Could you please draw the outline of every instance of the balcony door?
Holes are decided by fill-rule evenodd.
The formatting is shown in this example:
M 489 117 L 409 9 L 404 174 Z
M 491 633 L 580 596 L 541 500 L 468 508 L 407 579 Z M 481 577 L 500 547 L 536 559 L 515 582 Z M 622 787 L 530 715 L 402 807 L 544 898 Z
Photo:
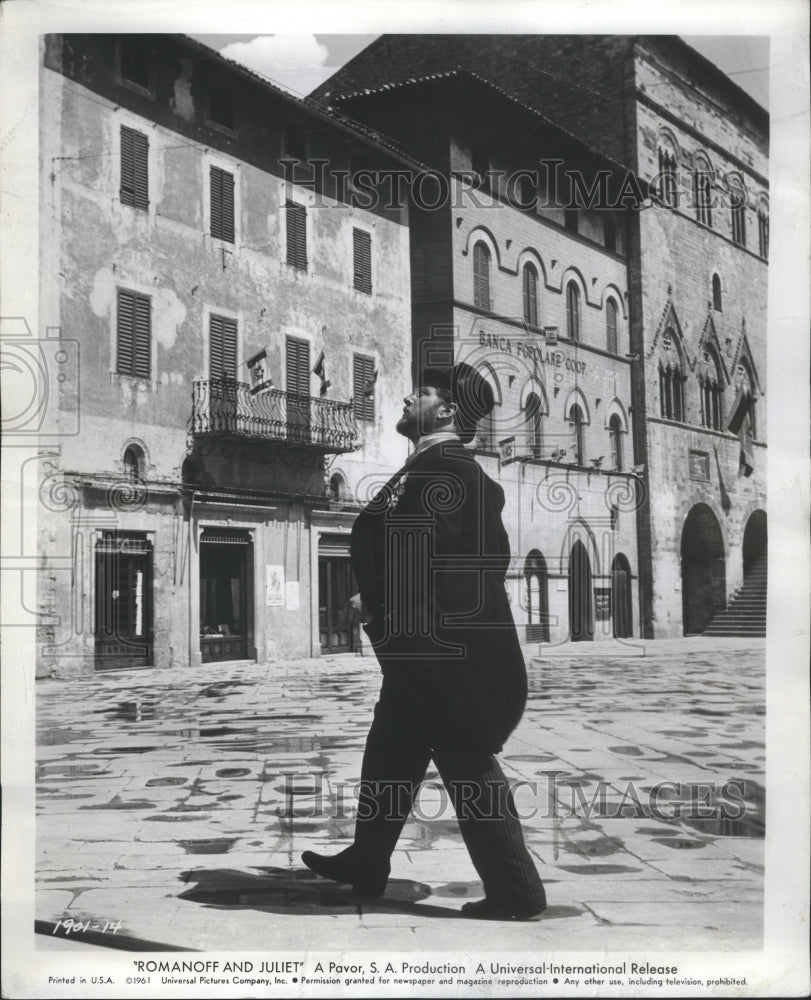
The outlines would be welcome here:
M 287 435 L 289 440 L 297 442 L 310 442 L 311 411 L 310 388 L 310 344 L 305 340 L 288 336 L 286 340 L 286 367 Z

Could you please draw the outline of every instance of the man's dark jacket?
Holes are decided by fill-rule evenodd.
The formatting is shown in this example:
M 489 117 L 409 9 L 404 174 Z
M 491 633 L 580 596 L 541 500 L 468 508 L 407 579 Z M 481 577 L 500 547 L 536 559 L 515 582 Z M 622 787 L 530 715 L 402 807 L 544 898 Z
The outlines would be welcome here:
M 391 671 L 430 671 L 440 713 L 451 728 L 496 753 L 522 716 L 527 694 L 526 670 L 504 584 L 510 560 L 509 540 L 501 518 L 504 502 L 504 490 L 484 473 L 469 451 L 455 441 L 430 447 L 411 460 L 383 487 L 359 515 L 353 527 L 351 547 L 352 565 L 363 602 L 371 617 L 366 628 L 385 676 Z

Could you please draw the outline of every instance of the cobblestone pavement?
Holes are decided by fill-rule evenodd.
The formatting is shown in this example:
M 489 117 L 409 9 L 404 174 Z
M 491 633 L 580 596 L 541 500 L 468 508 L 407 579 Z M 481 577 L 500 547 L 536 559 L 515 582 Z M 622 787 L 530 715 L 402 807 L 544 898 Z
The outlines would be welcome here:
M 515 788 L 529 846 L 548 889 L 549 907 L 540 922 L 498 925 L 459 918 L 461 904 L 482 892 L 440 787 L 429 781 L 397 847 L 388 892 L 380 900 L 359 902 L 348 888 L 316 879 L 299 862 L 302 849 L 330 852 L 346 846 L 353 830 L 353 792 L 379 680 L 374 657 L 339 656 L 281 664 L 225 666 L 211 663 L 198 670 L 125 670 L 78 679 L 37 682 L 37 889 L 38 947 L 56 946 L 47 924 L 64 918 L 121 924 L 119 936 L 196 950 L 336 949 L 443 950 L 503 947 L 556 949 L 735 950 L 760 946 L 762 936 L 764 777 L 764 646 L 762 641 L 694 639 L 529 648 L 530 698 L 525 716 L 501 757 Z M 681 818 L 669 818 L 680 800 L 689 803 Z

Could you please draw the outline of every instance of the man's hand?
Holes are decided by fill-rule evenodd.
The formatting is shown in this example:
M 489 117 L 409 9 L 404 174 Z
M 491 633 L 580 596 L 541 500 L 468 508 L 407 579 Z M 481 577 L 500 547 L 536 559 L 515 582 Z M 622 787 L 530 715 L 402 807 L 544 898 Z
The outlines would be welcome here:
M 366 623 L 371 620 L 371 616 L 363 604 L 360 594 L 356 593 L 350 599 L 348 603 L 348 608 L 350 616 L 362 623 Z

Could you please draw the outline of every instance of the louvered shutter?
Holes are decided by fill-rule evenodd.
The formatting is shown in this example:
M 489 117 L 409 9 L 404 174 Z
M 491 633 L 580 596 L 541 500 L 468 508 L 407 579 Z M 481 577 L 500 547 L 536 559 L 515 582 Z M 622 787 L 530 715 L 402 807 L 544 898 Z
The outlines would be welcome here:
M 571 281 L 567 286 L 567 331 L 569 339 L 573 341 L 578 341 L 580 334 L 579 307 L 579 292 L 577 286 Z
M 371 294 L 372 288 L 371 261 L 371 234 L 356 228 L 353 231 L 354 281 L 354 287 L 360 291 Z
M 134 311 L 134 293 L 118 290 L 117 336 L 117 350 L 116 369 L 119 374 L 131 375 L 133 370 Z
M 607 304 L 607 350 L 612 353 L 616 354 L 618 346 L 617 339 L 617 308 L 613 300 L 609 300 Z
M 118 290 L 117 340 L 117 371 L 121 374 L 143 378 L 149 378 L 151 373 L 151 303 L 148 297 L 124 290 Z
M 234 219 L 234 179 L 233 175 L 212 165 L 210 169 L 211 236 L 233 243 L 235 238 Z
M 149 378 L 151 373 L 150 355 L 151 351 L 151 319 L 150 300 L 143 296 L 135 295 L 135 344 L 134 373 L 137 378 Z
M 537 326 L 538 321 L 537 308 L 537 276 L 534 268 L 530 263 L 524 266 L 523 277 L 524 313 L 524 318 L 527 323 L 533 326 Z
M 226 378 L 237 379 L 237 324 L 235 320 L 211 314 L 209 330 L 210 351 L 209 368 L 209 378 L 214 379 Z
M 286 391 L 301 396 L 309 396 L 310 386 L 310 351 L 308 342 L 294 338 L 288 337 L 287 342 Z
M 299 269 L 307 269 L 306 220 L 306 207 L 287 200 L 286 205 L 287 251 L 287 263 Z
M 366 356 L 355 354 L 353 360 L 353 406 L 354 414 L 357 419 L 374 420 L 375 414 L 373 385 L 374 371 L 374 359 Z
M 480 309 L 490 310 L 490 255 L 487 246 L 481 242 L 474 244 L 473 253 L 474 305 Z

